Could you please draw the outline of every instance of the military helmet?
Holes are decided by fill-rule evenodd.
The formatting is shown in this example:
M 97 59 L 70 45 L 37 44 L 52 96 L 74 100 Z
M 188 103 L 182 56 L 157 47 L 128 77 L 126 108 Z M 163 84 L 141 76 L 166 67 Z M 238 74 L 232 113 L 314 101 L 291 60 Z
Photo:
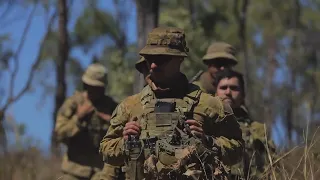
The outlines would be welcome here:
M 224 61 L 224 63 L 229 63 L 233 65 L 239 64 L 238 63 L 238 61 L 236 57 L 235 58 L 236 53 L 236 49 L 231 45 L 227 43 L 223 42 L 216 42 L 212 44 L 211 44 L 207 50 L 207 52 L 205 56 L 203 58 L 203 63 L 206 64 L 210 63 L 211 62 Z
M 189 50 L 186 44 L 185 38 L 185 34 L 183 30 L 179 28 L 171 27 L 160 27 L 153 29 L 148 35 L 147 43 L 145 47 L 138 53 L 143 56 L 148 55 L 162 55 L 177 56 L 188 57 L 187 52 L 189 52 Z
M 91 64 L 86 70 L 82 77 L 82 81 L 86 84 L 92 86 L 104 87 L 107 83 L 107 70 L 102 64 L 98 63 L 93 63 L 95 64 Z

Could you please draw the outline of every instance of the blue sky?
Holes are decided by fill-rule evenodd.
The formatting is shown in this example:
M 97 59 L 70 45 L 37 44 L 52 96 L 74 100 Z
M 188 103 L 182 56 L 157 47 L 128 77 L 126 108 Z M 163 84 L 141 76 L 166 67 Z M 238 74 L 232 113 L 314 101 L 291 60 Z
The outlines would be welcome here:
M 8 112 L 14 115 L 15 120 L 20 123 L 24 123 L 26 125 L 27 135 L 32 137 L 37 140 L 40 146 L 45 150 L 50 146 L 50 135 L 52 127 L 52 119 L 53 103 L 54 99 L 53 94 L 43 99 L 43 89 L 35 83 L 35 85 L 32 90 L 32 92 L 26 94 L 10 108 Z M 17 93 L 23 86 L 26 81 L 28 72 L 30 71 L 31 66 L 34 61 L 39 49 L 40 42 L 46 30 L 44 22 L 45 18 L 41 9 L 41 7 L 39 7 L 30 27 L 30 29 L 19 59 L 21 67 L 15 85 L 15 92 Z M 12 23 L 4 29 L 0 29 L 0 33 L 11 32 L 11 42 L 7 45 L 16 49 L 20 40 L 24 28 L 26 23 L 26 19 L 22 19 L 22 20 Z M 135 7 L 133 7 L 129 17 L 128 34 L 129 32 L 129 41 L 132 42 L 136 40 L 136 20 Z M 92 55 L 99 52 L 95 51 L 85 55 L 81 50 L 76 49 L 71 52 L 71 55 L 77 57 L 80 61 L 83 67 L 87 66 L 91 60 Z M 75 22 L 76 17 L 80 14 L 83 8 L 81 4 L 74 4 L 71 15 L 70 24 L 70 30 Z M 104 1 L 100 0 L 99 7 L 108 10 L 112 12 L 114 9 L 112 6 L 112 0 Z M 19 8 L 14 11 L 12 15 L 20 11 L 24 12 L 26 18 L 31 11 L 31 8 L 27 9 Z M 72 93 L 73 89 L 69 85 L 68 90 L 68 96 Z M 54 74 L 50 73 L 53 77 L 48 78 L 48 81 L 52 81 L 54 84 Z M 4 7 L 0 7 L 0 12 L 3 12 Z
M 34 88 L 31 92 L 26 94 L 10 108 L 9 113 L 13 114 L 16 121 L 25 124 L 27 129 L 27 135 L 32 137 L 40 143 L 39 145 L 46 151 L 50 144 L 50 135 L 52 127 L 53 95 L 48 96 L 44 99 L 42 95 L 43 93 L 43 89 L 35 84 Z M 19 59 L 21 64 L 21 68 L 17 78 L 15 92 L 19 91 L 25 82 L 31 66 L 38 52 L 41 39 L 46 30 L 45 28 L 43 12 L 39 9 L 31 24 L 29 32 Z M 0 30 L 0 33 L 11 32 L 12 41 L 9 45 L 16 48 L 27 20 L 25 19 L 12 24 L 6 28 Z M 135 8 L 133 5 L 129 17 L 127 31 L 130 43 L 136 41 L 136 19 Z M 85 55 L 81 50 L 76 49 L 71 52 L 71 55 L 77 57 L 80 61 L 83 67 L 86 67 L 89 63 L 93 54 L 100 53 L 101 48 L 97 50 Z M 79 16 L 83 8 L 82 4 L 75 4 L 72 9 L 71 13 L 70 26 L 70 30 L 74 24 L 76 17 Z M 112 0 L 104 0 L 106 1 L 99 0 L 99 7 L 113 12 L 114 8 L 112 6 Z M 274 134 L 274 139 L 279 143 L 281 141 L 276 137 L 285 136 L 284 131 L 276 131 L 281 134 Z M 73 90 L 69 85 L 68 90 L 68 96 L 72 93 Z M 52 81 L 54 84 L 54 74 L 52 74 L 53 77 L 48 78 L 48 81 Z M 279 120 L 277 123 L 277 127 L 284 127 Z M 29 11 L 25 10 L 25 18 L 32 9 L 28 9 Z M 2 6 L 0 12 L 4 11 Z

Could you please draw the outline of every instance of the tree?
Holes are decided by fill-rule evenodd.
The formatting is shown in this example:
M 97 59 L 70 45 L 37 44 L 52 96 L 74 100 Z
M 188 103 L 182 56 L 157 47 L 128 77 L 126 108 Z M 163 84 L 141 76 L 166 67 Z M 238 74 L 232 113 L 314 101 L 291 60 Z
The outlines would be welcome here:
M 140 50 L 146 45 L 148 33 L 152 31 L 152 29 L 153 29 L 158 26 L 159 10 L 160 0 L 151 0 L 153 1 L 147 0 L 136 0 L 137 18 L 137 29 L 138 35 L 137 33 L 138 41 L 138 50 Z M 136 72 L 135 79 L 134 88 L 134 93 L 138 93 L 143 87 L 145 83 L 145 80 L 142 74 Z
M 53 113 L 53 128 L 55 125 L 56 121 L 56 117 L 59 109 L 62 105 L 65 100 L 66 96 L 66 79 L 65 81 L 66 75 L 66 65 L 69 58 L 69 37 L 67 28 L 68 22 L 68 11 L 67 0 L 59 0 L 58 2 L 59 18 L 59 43 L 58 47 L 59 51 L 59 55 L 56 61 L 55 60 L 56 70 L 56 82 L 57 88 L 56 86 L 55 101 L 55 107 Z M 53 154 L 58 155 L 60 154 L 57 141 L 54 134 L 54 127 L 53 129 L 51 139 L 51 149 Z

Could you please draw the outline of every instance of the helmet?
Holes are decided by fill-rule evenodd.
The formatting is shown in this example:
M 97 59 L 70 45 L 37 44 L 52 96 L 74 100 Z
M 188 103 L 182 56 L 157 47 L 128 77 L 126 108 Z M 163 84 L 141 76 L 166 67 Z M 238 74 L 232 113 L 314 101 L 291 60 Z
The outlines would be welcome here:
M 207 64 L 211 62 L 223 61 L 227 61 L 224 63 L 229 63 L 235 65 L 239 62 L 238 61 L 236 57 L 235 58 L 236 50 L 234 47 L 227 43 L 223 42 L 217 42 L 212 44 L 211 44 L 207 50 L 207 52 L 205 56 L 203 58 L 203 63 Z
M 162 55 L 177 56 L 188 57 L 187 53 L 189 50 L 187 46 L 186 47 L 185 35 L 184 31 L 182 29 L 173 27 L 159 27 L 154 29 L 148 34 L 147 45 L 138 53 L 143 56 L 148 55 Z
M 106 85 L 107 71 L 107 70 L 102 64 L 98 63 L 93 63 L 95 64 L 91 64 L 86 70 L 82 77 L 82 81 L 86 84 L 92 86 L 96 86 L 103 87 Z

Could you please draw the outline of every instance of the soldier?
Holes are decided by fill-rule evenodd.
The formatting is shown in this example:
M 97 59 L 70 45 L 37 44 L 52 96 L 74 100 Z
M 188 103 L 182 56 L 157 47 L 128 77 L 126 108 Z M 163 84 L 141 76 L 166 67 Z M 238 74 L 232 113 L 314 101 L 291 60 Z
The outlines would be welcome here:
M 272 156 L 274 155 L 275 149 L 274 143 L 270 140 L 267 145 L 266 142 L 264 124 L 254 121 L 250 118 L 246 111 L 240 106 L 244 104 L 245 93 L 244 86 L 244 82 L 242 74 L 229 69 L 225 69 L 217 73 L 216 78 L 216 88 L 217 86 L 216 95 L 218 96 L 226 103 L 230 104 L 239 123 L 242 130 L 242 135 L 245 142 L 245 153 L 243 156 L 243 161 L 231 167 L 232 179 L 260 179 L 264 176 L 263 174 L 268 166 L 269 165 L 267 147 L 268 147 Z
M 123 167 L 121 168 L 125 167 L 123 165 L 116 167 L 109 164 L 105 163 L 103 170 L 100 174 L 100 178 L 102 179 L 111 180 L 120 180 L 124 179 L 124 172 L 122 172 L 120 168 Z M 149 71 L 147 65 L 147 64 L 144 57 L 142 56 L 140 56 L 140 59 L 136 62 L 135 67 L 144 77 L 145 78 L 149 75 Z
M 105 91 L 107 71 L 101 64 L 92 64 L 87 69 L 82 77 L 84 91 L 77 92 L 66 100 L 58 112 L 55 130 L 56 136 L 58 140 L 67 146 L 67 151 L 63 159 L 62 166 L 62 170 L 64 174 L 62 178 L 64 180 L 85 180 L 94 179 L 97 172 L 101 171 L 103 164 L 102 158 L 99 152 L 99 143 L 107 131 L 110 124 L 111 115 L 117 104 L 113 99 L 105 95 Z
M 207 71 L 201 74 L 199 80 L 192 82 L 197 85 L 205 92 L 211 94 L 215 94 L 215 74 L 219 71 L 224 69 L 225 68 L 230 68 L 238 64 L 238 61 L 235 56 L 236 52 L 235 48 L 231 46 L 231 45 L 224 42 L 216 42 L 209 46 L 209 47 L 206 54 L 203 58 L 203 63 L 208 67 Z M 197 80 L 197 77 L 193 78 Z
M 240 128 L 234 117 L 230 106 L 224 105 L 220 99 L 202 92 L 199 87 L 189 83 L 185 75 L 180 72 L 180 66 L 187 54 L 187 50 L 184 31 L 178 28 L 168 27 L 160 27 L 152 30 L 148 37 L 147 45 L 140 51 L 140 55 L 145 57 L 150 74 L 147 78 L 148 85 L 139 93 L 129 97 L 119 104 L 112 115 L 110 128 L 100 144 L 100 151 L 103 155 L 106 164 L 118 166 L 126 162 L 126 179 L 137 180 L 148 179 L 182 179 L 197 178 L 202 179 L 223 178 L 225 170 L 223 164 L 231 165 L 237 163 L 241 158 L 243 148 Z

